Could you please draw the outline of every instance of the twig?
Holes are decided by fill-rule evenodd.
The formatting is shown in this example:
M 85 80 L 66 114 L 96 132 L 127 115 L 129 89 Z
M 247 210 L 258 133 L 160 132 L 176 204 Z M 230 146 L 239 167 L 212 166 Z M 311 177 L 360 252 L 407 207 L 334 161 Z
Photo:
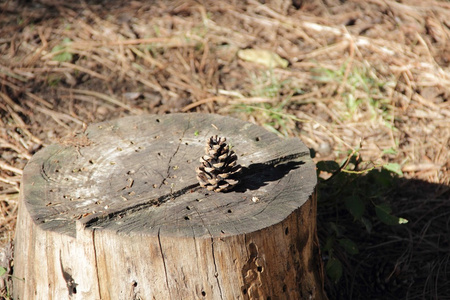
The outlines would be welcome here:
M 0 148 L 8 148 L 13 150 L 17 152 L 18 154 L 27 159 L 31 159 L 31 155 L 25 150 L 27 149 L 22 149 L 15 145 L 10 143 L 2 138 L 0 136 Z
M 0 161 L 0 168 L 4 170 L 10 171 L 17 174 L 21 175 L 23 174 L 22 170 L 12 166 L 3 161 Z
M 51 109 L 53 108 L 53 105 L 42 98 L 30 92 L 26 92 L 26 95 L 38 102 L 42 104 L 48 108 Z
M 195 107 L 199 106 L 206 103 L 214 102 L 218 102 L 222 100 L 223 100 L 223 98 L 219 96 L 215 96 L 213 97 L 212 97 L 200 100 L 192 103 L 184 107 L 181 111 L 184 112 L 188 111 Z
M 27 126 L 20 116 L 8 106 L 7 107 L 9 112 L 16 123 L 18 127 L 22 128 L 21 129 L 34 143 L 39 144 L 43 144 L 43 142 L 38 138 L 31 133 L 27 128 Z
M 18 182 L 20 182 L 20 179 L 17 179 L 17 181 L 15 181 L 11 179 L 4 177 L 0 176 L 0 181 L 11 185 L 15 186 L 15 190 L 20 190 L 16 187 L 18 186 Z M 3 191 L 2 191 L 3 193 L 5 192 Z M 16 176 L 19 177 L 21 176 Z M 13 178 L 15 177 L 10 177 Z
M 127 105 L 112 97 L 102 93 L 86 90 L 78 89 L 60 88 L 60 90 L 87 95 L 93 96 L 111 103 L 115 105 L 123 108 L 133 113 L 138 114 L 142 113 L 143 112 L 139 109 L 135 109 Z

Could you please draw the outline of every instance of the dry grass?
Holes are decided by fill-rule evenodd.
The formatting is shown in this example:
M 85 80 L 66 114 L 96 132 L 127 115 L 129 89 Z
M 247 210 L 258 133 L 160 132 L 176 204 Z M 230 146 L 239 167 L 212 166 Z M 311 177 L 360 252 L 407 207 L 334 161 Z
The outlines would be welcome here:
M 442 223 L 450 214 L 435 216 L 435 211 L 447 205 L 441 201 L 448 195 L 450 159 L 450 6 L 449 2 L 412 0 L 402 3 L 388 0 L 354 1 L 304 1 L 298 10 L 287 0 L 267 0 L 265 4 L 252 0 L 242 3 L 238 1 L 177 1 L 156 3 L 111 1 L 106 4 L 44 0 L 29 3 L 5 0 L 0 2 L 0 244 L 5 245 L 12 240 L 22 169 L 33 153 L 44 146 L 81 131 L 89 123 L 131 114 L 198 111 L 231 115 L 257 123 L 285 135 L 300 137 L 307 145 L 317 151 L 317 160 L 341 160 L 352 150 L 358 149 L 362 159 L 380 164 L 391 162 L 400 163 L 405 179 L 418 179 L 434 185 L 434 190 L 423 196 L 430 207 L 422 207 L 412 195 L 403 196 L 397 209 L 413 219 L 429 211 L 425 225 L 418 221 L 409 230 L 421 229 L 422 224 L 434 232 L 410 233 L 410 247 L 415 239 L 441 234 L 432 219 Z M 290 62 L 287 68 L 269 68 L 237 58 L 237 51 L 248 48 L 271 50 Z M 443 271 L 448 265 L 448 257 L 439 256 L 440 261 L 430 260 L 430 269 Z M 430 275 L 429 282 L 423 283 L 423 289 L 441 281 Z M 422 298 L 417 290 L 405 296 L 410 299 Z M 439 291 L 432 289 L 430 298 L 439 298 Z M 448 222 L 439 225 L 448 233 Z M 355 287 L 345 286 L 347 292 Z

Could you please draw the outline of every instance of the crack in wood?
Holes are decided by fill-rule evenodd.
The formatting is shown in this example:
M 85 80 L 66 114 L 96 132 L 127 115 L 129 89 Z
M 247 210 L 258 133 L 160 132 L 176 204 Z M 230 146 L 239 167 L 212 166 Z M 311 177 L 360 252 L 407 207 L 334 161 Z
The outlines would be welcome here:
M 171 164 L 173 158 L 175 157 L 179 150 L 186 132 L 190 127 L 190 117 L 187 124 L 187 125 L 182 134 L 176 149 L 172 156 L 169 158 L 168 165 L 166 173 L 166 175 L 163 179 L 159 187 L 160 188 L 170 176 Z
M 223 299 L 223 295 L 222 290 L 218 276 L 218 272 L 215 255 L 214 246 L 214 239 L 212 235 L 211 237 L 211 247 L 213 262 L 214 266 L 215 276 L 217 283 L 220 295 L 220 299 L 224 300 Z
M 112 219 L 116 217 L 121 217 L 135 213 L 147 208 L 154 206 L 159 206 L 164 203 L 168 201 L 176 198 L 184 194 L 188 191 L 196 191 L 201 188 L 198 183 L 196 183 L 185 187 L 173 193 L 166 194 L 159 197 L 148 200 L 142 203 L 140 203 L 120 209 L 121 210 L 112 211 L 107 214 L 97 215 L 93 215 L 85 224 L 86 227 L 101 227 L 101 225 L 108 222 Z
M 166 285 L 169 292 L 169 299 L 173 299 L 172 298 L 170 294 L 170 291 L 168 279 L 167 268 L 166 264 L 162 247 L 160 232 L 160 229 L 158 229 L 158 233 L 157 238 L 158 236 L 158 242 L 161 256 L 164 268 L 165 278 Z
M 92 237 L 93 255 L 95 266 L 95 273 L 97 285 L 98 290 L 100 295 L 102 295 L 101 286 L 100 281 L 101 283 L 101 278 L 99 273 L 98 262 L 98 257 L 96 245 L 95 236 L 95 228 L 92 232 Z

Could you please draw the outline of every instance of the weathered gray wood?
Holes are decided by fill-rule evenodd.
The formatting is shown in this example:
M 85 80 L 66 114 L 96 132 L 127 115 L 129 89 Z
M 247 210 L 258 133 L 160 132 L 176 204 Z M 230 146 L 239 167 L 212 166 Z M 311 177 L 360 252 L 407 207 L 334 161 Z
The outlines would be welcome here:
M 15 299 L 264 299 L 275 298 L 296 299 L 325 299 L 316 234 L 315 196 L 316 172 L 308 150 L 298 139 L 282 139 L 258 126 L 232 118 L 208 114 L 174 114 L 161 116 L 138 116 L 119 119 L 89 126 L 86 133 L 64 143 L 47 147 L 32 158 L 24 170 L 15 246 L 15 276 L 26 280 L 14 280 Z M 227 137 L 238 157 L 238 161 L 243 167 L 240 184 L 232 191 L 225 193 L 209 192 L 199 187 L 195 174 L 207 138 L 215 134 Z

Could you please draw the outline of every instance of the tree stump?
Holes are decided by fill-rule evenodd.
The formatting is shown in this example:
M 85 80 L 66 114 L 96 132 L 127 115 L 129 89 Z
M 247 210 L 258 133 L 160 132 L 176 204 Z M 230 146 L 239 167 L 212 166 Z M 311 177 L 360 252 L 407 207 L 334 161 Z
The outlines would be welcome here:
M 307 147 L 298 139 L 282 139 L 258 126 L 232 118 L 209 114 L 173 114 L 161 116 L 136 116 L 90 125 L 85 133 L 59 144 L 49 146 L 37 153 L 24 169 L 15 244 L 14 279 L 14 299 L 297 299 L 327 299 L 323 289 L 323 276 L 316 230 L 316 172 Z M 241 166 L 240 183 L 228 192 L 210 192 L 199 186 L 195 170 L 204 151 L 206 141 L 215 134 L 228 138 Z

